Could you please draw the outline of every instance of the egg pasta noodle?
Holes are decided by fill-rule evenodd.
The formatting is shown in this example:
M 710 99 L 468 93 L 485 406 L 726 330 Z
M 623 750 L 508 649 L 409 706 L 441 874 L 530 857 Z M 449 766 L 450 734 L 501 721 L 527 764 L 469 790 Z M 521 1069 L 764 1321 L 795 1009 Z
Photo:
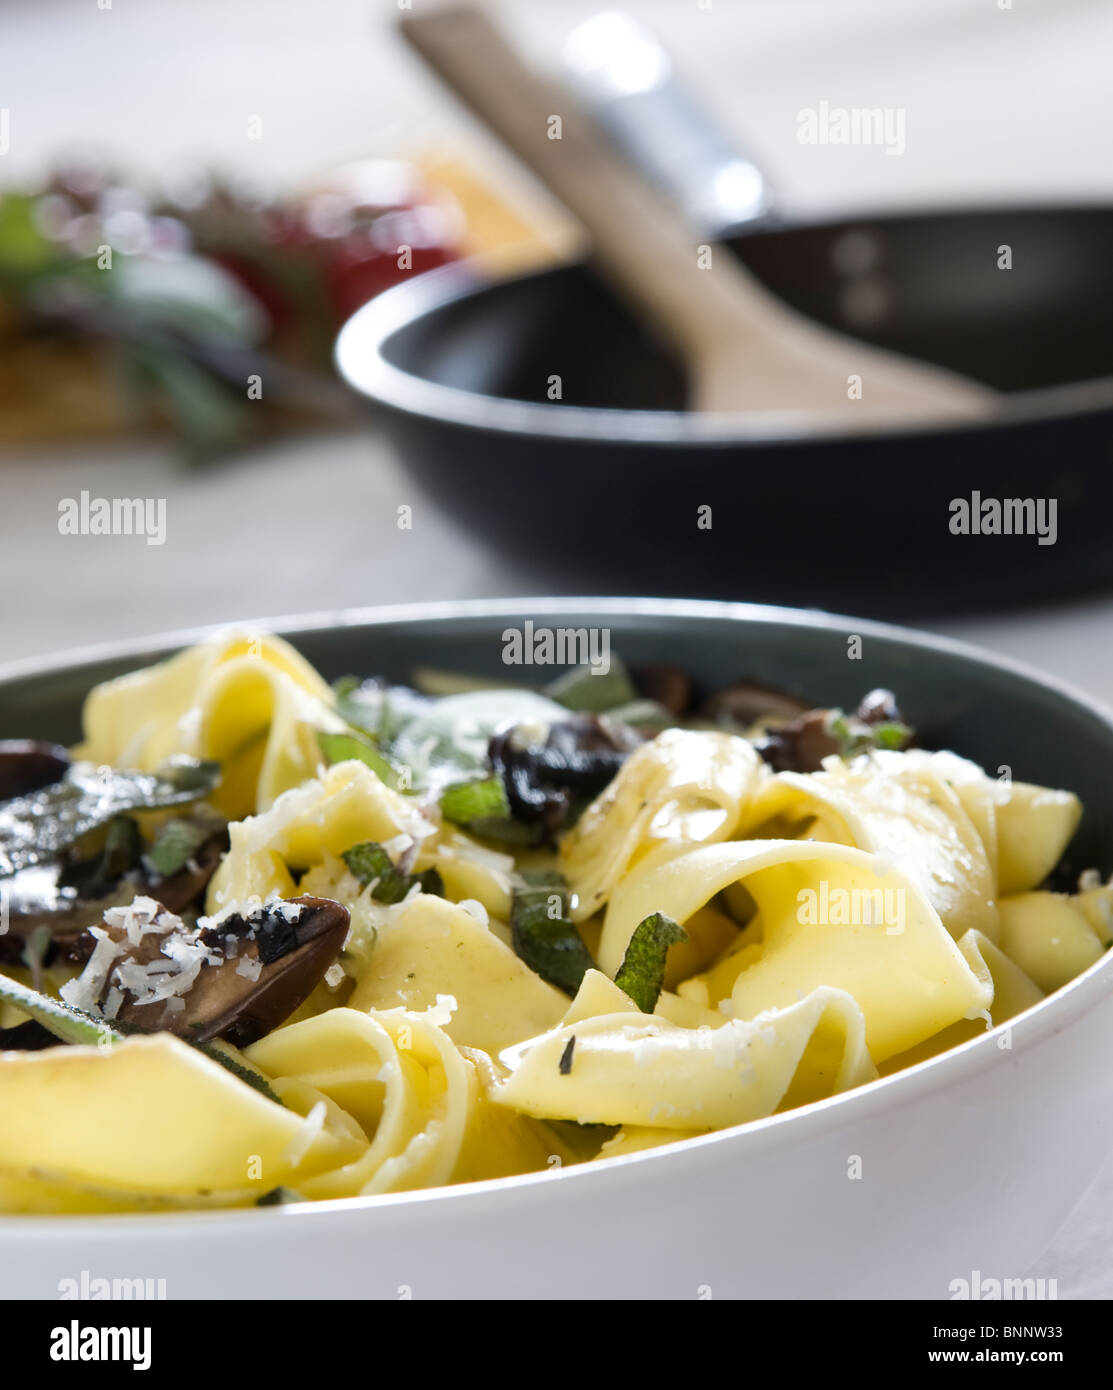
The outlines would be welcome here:
M 916 747 L 903 723 L 825 712 L 728 721 L 647 711 L 652 691 L 602 715 L 560 703 L 575 681 L 546 690 L 458 689 L 436 698 L 370 681 L 334 689 L 285 641 L 272 635 L 231 631 L 91 691 L 84 706 L 82 742 L 70 751 L 4 744 L 0 754 L 1 836 L 21 846 L 36 834 L 28 807 L 49 818 L 68 784 L 107 768 L 124 778 L 216 763 L 220 772 L 171 805 L 129 800 L 69 846 L 0 879 L 9 913 L 0 973 L 17 983 L 0 998 L 0 1211 L 66 1213 L 233 1206 L 379 1195 L 596 1162 L 760 1119 L 845 1092 L 944 1051 L 1018 1015 L 1097 960 L 1113 939 L 1113 890 L 1090 873 L 1069 893 L 1048 885 L 1079 823 L 1082 807 L 1071 792 L 994 779 L 965 757 Z M 490 810 L 472 826 L 443 814 L 479 781 Z

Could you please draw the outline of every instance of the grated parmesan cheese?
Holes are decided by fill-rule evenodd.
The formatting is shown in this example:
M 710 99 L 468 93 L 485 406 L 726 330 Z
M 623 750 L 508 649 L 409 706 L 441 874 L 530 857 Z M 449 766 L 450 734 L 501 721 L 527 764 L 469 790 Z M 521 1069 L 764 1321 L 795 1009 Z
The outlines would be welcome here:
M 456 904 L 483 928 L 489 928 L 489 917 L 485 906 L 476 899 L 465 899 Z
M 199 930 L 193 932 L 170 936 L 163 945 L 161 956 L 147 963 L 123 961 L 115 969 L 113 980 L 129 993 L 135 1006 L 143 1006 L 179 998 L 193 988 L 202 967 L 207 964 L 219 964 L 221 959 L 201 941 Z
M 124 931 L 131 946 L 138 946 L 145 935 L 152 932 L 164 934 L 183 928 L 182 920 L 163 908 L 161 904 L 148 896 L 138 896 L 128 905 L 110 908 L 104 913 L 104 921 L 110 927 Z
M 96 945 L 82 973 L 62 986 L 59 992 L 63 1001 L 74 1007 L 90 1013 L 100 1013 L 99 1000 L 106 984 L 114 962 L 125 949 L 123 943 L 118 943 L 101 927 L 90 927 L 90 934 L 96 939 Z
M 458 1009 L 458 1003 L 454 995 L 437 993 L 434 1005 L 427 1008 L 424 1015 L 427 1021 L 439 1027 L 445 1027 L 450 1023 L 454 1014 Z

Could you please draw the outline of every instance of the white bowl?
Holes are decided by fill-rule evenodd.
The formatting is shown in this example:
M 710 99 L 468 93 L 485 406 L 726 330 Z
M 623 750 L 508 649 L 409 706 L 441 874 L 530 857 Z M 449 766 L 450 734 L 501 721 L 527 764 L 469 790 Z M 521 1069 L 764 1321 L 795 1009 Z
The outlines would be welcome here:
M 1025 1277 L 1099 1171 L 1113 1139 L 1113 1072 L 1107 1056 L 1113 1020 L 1113 960 L 1107 957 L 1015 1020 L 941 1056 L 852 1092 L 750 1125 L 599 1163 L 433 1191 L 264 1209 L 146 1215 L 0 1218 L 0 1291 L 7 1297 L 57 1298 L 60 1280 L 89 1277 L 165 1279 L 170 1298 L 766 1298 L 951 1297 L 962 1280 Z M 1111 822 L 1113 792 L 1102 793 L 1113 751 L 1113 716 L 1057 684 L 957 644 L 870 623 L 741 605 L 625 600 L 526 600 L 353 613 L 275 624 L 333 676 L 352 669 L 400 675 L 413 658 L 476 669 L 495 660 L 486 646 L 512 616 L 610 625 L 613 648 L 735 675 L 742 638 L 752 674 L 807 687 L 817 699 L 846 702 L 849 685 L 896 684 L 913 722 L 930 726 L 929 705 L 944 706 L 941 725 L 984 745 L 1001 712 L 982 708 L 995 692 L 1011 699 L 1018 777 L 1062 765 L 1063 782 L 1089 797 L 1101 840 Z M 180 637 L 0 670 L 0 732 L 41 735 L 47 722 L 66 738 L 84 685 L 180 644 Z M 845 637 L 860 634 L 872 657 L 848 675 Z M 11 727 L 35 709 L 38 728 Z M 988 760 L 986 746 L 957 749 Z

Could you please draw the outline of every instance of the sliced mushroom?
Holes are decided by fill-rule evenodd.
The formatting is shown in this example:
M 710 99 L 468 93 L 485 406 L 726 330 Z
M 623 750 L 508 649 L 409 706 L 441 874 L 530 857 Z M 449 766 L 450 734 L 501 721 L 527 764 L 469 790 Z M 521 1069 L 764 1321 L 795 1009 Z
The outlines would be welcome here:
M 672 664 L 661 663 L 631 668 L 630 674 L 639 693 L 643 698 L 654 701 L 678 718 L 686 714 L 692 702 L 693 687 L 690 675 L 682 668 Z
M 763 758 L 775 771 L 812 772 L 821 770 L 823 758 L 840 752 L 841 744 L 829 729 L 830 710 L 815 709 L 794 720 L 770 730 L 753 744 Z
M 540 824 L 548 837 L 555 835 L 567 818 L 574 796 L 594 796 L 613 779 L 632 750 L 642 744 L 642 738 L 625 724 L 607 720 L 605 716 L 581 714 L 548 726 L 543 738 L 534 738 L 526 726 L 516 726 L 492 736 L 488 752 L 493 771 L 503 782 L 513 818 L 528 824 Z
M 21 963 L 25 947 L 33 932 L 45 926 L 51 934 L 51 945 L 43 957 L 47 965 L 59 954 L 70 956 L 76 949 L 84 931 L 90 924 L 101 920 L 108 909 L 129 902 L 136 894 L 136 886 L 122 880 L 108 893 L 91 900 L 81 898 L 76 888 L 62 883 L 62 865 L 57 864 L 26 867 L 0 883 L 5 896 L 8 910 L 8 931 L 0 937 L 0 965 Z
M 31 794 L 62 779 L 70 765 L 69 755 L 64 748 L 46 742 L 30 740 L 0 740 L 0 801 Z
M 821 770 L 823 759 L 835 753 L 848 758 L 880 748 L 902 749 L 909 746 L 913 732 L 904 725 L 892 691 L 880 688 L 870 691 L 860 702 L 854 715 L 848 716 L 838 709 L 815 709 L 792 721 L 771 728 L 754 744 L 757 750 L 776 771 L 812 772 Z
M 109 913 L 101 932 L 89 933 L 94 945 L 106 935 L 120 950 L 106 970 L 94 954 L 87 965 L 85 984 L 96 993 L 96 1006 L 121 1027 L 149 1031 L 166 1031 L 199 1043 L 219 1036 L 239 1046 L 247 1046 L 290 1016 L 316 986 L 345 943 L 350 917 L 345 906 L 328 899 L 304 897 L 264 903 L 253 909 L 224 917 L 192 930 L 161 904 L 146 898 L 126 909 Z
M 795 720 L 808 713 L 813 707 L 789 693 L 752 681 L 741 681 L 715 693 L 704 702 L 699 711 L 702 716 L 718 723 L 732 724 L 744 729 L 766 719 Z

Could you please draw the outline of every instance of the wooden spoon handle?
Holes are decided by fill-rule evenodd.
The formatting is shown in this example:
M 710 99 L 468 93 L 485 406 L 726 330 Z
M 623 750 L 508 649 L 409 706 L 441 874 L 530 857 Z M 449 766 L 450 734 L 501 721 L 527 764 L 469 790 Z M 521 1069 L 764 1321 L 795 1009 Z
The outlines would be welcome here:
M 697 411 L 784 410 L 833 413 L 856 421 L 862 408 L 847 390 L 854 376 L 868 375 L 868 410 L 929 418 L 982 415 L 991 399 L 985 389 L 928 365 L 905 360 L 826 329 L 783 305 L 729 252 L 715 254 L 714 270 L 682 218 L 598 139 L 591 123 L 558 88 L 528 69 L 484 12 L 465 4 L 401 19 L 403 35 L 443 79 L 587 228 L 604 275 L 684 354 Z
M 672 207 L 660 200 L 600 142 L 589 122 L 558 87 L 527 68 L 485 13 L 465 4 L 401 18 L 400 27 L 406 39 L 454 91 L 588 229 L 601 267 L 661 330 L 694 358 L 702 357 L 721 338 L 738 339 L 738 308 L 730 303 L 737 276 L 717 257 L 714 275 L 700 268 L 699 245 Z

